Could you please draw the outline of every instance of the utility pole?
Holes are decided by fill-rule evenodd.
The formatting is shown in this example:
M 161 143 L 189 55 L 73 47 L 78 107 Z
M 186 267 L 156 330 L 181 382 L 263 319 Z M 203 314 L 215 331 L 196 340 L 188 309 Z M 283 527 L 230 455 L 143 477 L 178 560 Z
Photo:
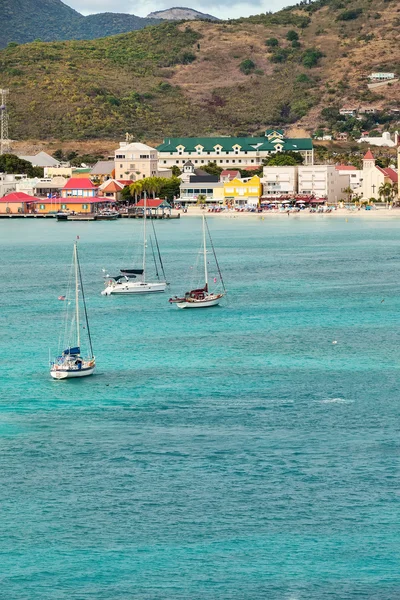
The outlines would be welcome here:
M 10 151 L 10 143 L 8 129 L 8 124 L 9 120 L 7 108 L 7 98 L 9 94 L 9 89 L 0 89 L 0 156 Z

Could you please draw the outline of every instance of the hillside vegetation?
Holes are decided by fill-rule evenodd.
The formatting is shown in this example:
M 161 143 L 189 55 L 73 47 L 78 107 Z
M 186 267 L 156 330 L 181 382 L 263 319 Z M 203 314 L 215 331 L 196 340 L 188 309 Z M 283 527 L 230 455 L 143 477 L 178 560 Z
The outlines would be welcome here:
M 137 30 L 149 25 L 159 23 L 159 19 L 141 18 L 134 15 L 113 13 L 103 13 L 91 15 L 85 17 L 59 0 L 0 0 L 1 25 L 0 30 L 0 47 L 5 47 L 9 42 L 26 43 L 39 39 L 43 41 L 78 39 L 92 39 Z
M 106 137 L 116 139 L 129 132 L 137 139 L 156 141 L 168 136 L 260 133 L 267 126 L 286 126 L 294 123 L 310 129 L 320 126 L 322 109 L 347 104 L 393 106 L 400 100 L 398 83 L 372 92 L 368 90 L 366 77 L 373 70 L 399 70 L 397 37 L 400 17 L 396 1 L 372 0 L 320 0 L 315 3 L 230 22 L 214 22 L 166 23 L 126 34 L 98 40 L 44 43 L 37 42 L 22 46 L 8 47 L 0 52 L 0 86 L 10 88 L 10 133 L 15 138 L 43 138 L 85 139 Z

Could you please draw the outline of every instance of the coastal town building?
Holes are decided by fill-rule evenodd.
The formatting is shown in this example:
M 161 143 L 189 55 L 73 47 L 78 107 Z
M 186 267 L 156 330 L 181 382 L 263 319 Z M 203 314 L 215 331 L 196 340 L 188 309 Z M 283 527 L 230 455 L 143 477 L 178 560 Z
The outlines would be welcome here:
M 372 81 L 382 81 L 395 79 L 395 73 L 393 72 L 374 72 L 367 76 Z
M 98 188 L 93 184 L 89 178 L 80 178 L 70 178 L 65 184 L 61 192 L 61 198 L 69 198 L 73 197 L 80 198 L 80 197 L 91 198 L 96 197 Z
M 345 190 L 349 184 L 349 174 L 343 175 L 336 170 L 335 166 L 329 165 L 315 165 L 311 166 L 298 166 L 298 193 L 302 195 L 311 195 L 317 198 L 325 198 L 328 202 L 335 203 L 339 202 L 345 195 Z
M 65 185 L 67 180 L 63 177 L 56 177 L 52 178 L 25 178 L 18 182 L 16 186 L 16 191 L 23 192 L 30 195 L 42 197 L 59 196 L 61 195 L 61 191 Z
M 192 204 L 204 200 L 205 203 L 222 203 L 224 198 L 224 185 L 218 176 L 209 174 L 199 169 L 195 169 L 194 165 L 191 161 L 187 161 L 183 168 L 183 172 L 181 176 L 180 193 L 180 199 L 183 204 Z
M 55 166 L 45 167 L 44 170 L 44 178 L 60 177 L 60 176 L 64 177 L 68 180 L 72 176 L 73 172 L 73 168 L 69 166 L 59 165 L 61 166 Z
M 27 175 L 23 174 L 16 174 L 0 173 L 0 197 L 2 197 L 9 193 L 17 190 L 17 184 L 27 178 Z
M 37 214 L 45 214 L 61 212 L 91 213 L 96 212 L 109 202 L 108 199 L 96 197 L 82 198 L 75 197 L 71 198 L 51 198 L 43 199 L 35 198 L 34 209 Z
M 280 167 L 266 166 L 263 169 L 262 186 L 263 184 L 263 196 L 269 197 L 285 195 L 292 196 L 298 193 L 298 166 L 284 166 Z
M 359 189 L 362 183 L 363 175 L 363 171 L 351 165 L 336 165 L 335 168 L 339 175 L 348 176 L 348 187 L 354 192 Z
M 125 186 L 125 184 L 114 179 L 108 179 L 101 184 L 98 189 L 98 196 L 100 197 L 109 199 L 111 201 L 117 201 L 121 200 L 121 193 Z
M 112 179 L 115 175 L 115 164 L 114 160 L 101 160 L 96 163 L 93 167 L 90 172 L 90 178 L 93 180 L 97 180 L 101 183 L 107 180 Z
M 140 143 L 133 143 L 121 142 L 119 147 L 115 152 L 115 158 L 114 162 L 115 168 L 115 177 L 117 180 L 122 179 L 134 181 L 150 177 L 154 177 L 158 175 L 158 151 L 147 145 Z
M 220 181 L 224 182 L 229 181 L 230 181 L 236 178 L 240 178 L 240 172 L 236 170 L 223 170 L 220 175 Z
M 228 182 L 224 182 L 224 202 L 226 205 L 237 206 L 249 206 L 254 207 L 258 206 L 262 192 L 261 178 L 256 175 L 252 177 L 240 179 L 236 178 Z
M 62 164 L 53 157 L 43 151 L 42 151 L 34 155 L 18 155 L 18 158 L 25 160 L 31 163 L 33 167 L 39 167 L 43 168 L 48 167 L 58 167 Z
M 0 214 L 25 214 L 29 212 L 34 205 L 37 199 L 29 195 L 22 192 L 11 192 L 0 198 Z
M 363 136 L 356 141 L 359 143 L 368 143 L 369 145 L 385 147 L 395 147 L 398 145 L 399 139 L 398 131 L 395 132 L 392 140 L 391 133 L 387 131 L 382 133 L 382 136 L 378 137 Z
M 311 138 L 289 138 L 285 137 L 283 130 L 275 129 L 266 131 L 264 136 L 256 137 L 225 137 L 179 138 L 167 138 L 157 148 L 160 168 L 171 167 L 175 165 L 181 168 L 189 159 L 197 168 L 214 161 L 218 166 L 228 169 L 259 167 L 266 158 L 272 154 L 288 151 L 299 152 L 302 156 L 305 164 L 313 164 L 313 146 Z
M 370 150 L 368 150 L 363 159 L 363 177 L 361 186 L 359 191 L 361 196 L 364 200 L 369 200 L 372 198 L 379 199 L 379 191 L 382 185 L 386 183 L 394 184 L 398 184 L 398 173 L 392 167 L 383 168 L 376 165 L 375 158 Z

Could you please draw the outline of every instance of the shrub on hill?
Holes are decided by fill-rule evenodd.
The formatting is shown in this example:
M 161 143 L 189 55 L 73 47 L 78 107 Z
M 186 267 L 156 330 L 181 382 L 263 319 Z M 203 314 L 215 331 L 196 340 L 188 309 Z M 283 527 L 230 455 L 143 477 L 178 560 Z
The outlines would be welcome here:
M 361 8 L 357 8 L 355 9 L 351 9 L 343 12 L 339 14 L 336 18 L 337 21 L 347 21 L 356 19 L 363 13 L 363 9 Z
M 254 70 L 256 66 L 254 62 L 250 59 L 245 59 L 240 63 L 239 67 L 242 73 L 246 74 L 247 75 L 251 74 Z
M 296 41 L 300 38 L 299 37 L 298 33 L 294 30 L 289 30 L 286 35 L 286 39 L 289 41 Z
M 277 47 L 279 46 L 279 42 L 277 38 L 268 38 L 265 42 L 265 46 L 273 48 L 273 47 Z
M 307 48 L 303 54 L 302 59 L 302 63 L 304 67 L 311 68 L 317 66 L 319 61 L 324 55 L 324 53 L 318 49 L 314 48 Z

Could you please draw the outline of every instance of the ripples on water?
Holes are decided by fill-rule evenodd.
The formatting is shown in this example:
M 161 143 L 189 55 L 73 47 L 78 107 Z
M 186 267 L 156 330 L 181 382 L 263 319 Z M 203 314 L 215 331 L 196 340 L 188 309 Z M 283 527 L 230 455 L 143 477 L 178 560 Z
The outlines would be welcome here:
M 84 224 L 0 222 L 2 280 L 0 324 L 1 340 L 0 469 L 1 597 L 12 600 L 105 599 L 261 599 L 306 600 L 366 598 L 383 600 L 400 597 L 398 471 L 399 459 L 398 326 L 399 316 L 398 285 L 400 269 L 397 223 L 322 218 L 311 221 L 226 220 L 215 218 L 209 221 L 230 293 L 228 306 L 207 311 L 179 311 L 165 303 L 169 294 L 138 298 L 101 298 L 102 268 L 116 269 L 125 253 L 125 239 L 140 226 L 126 221 Z M 49 345 L 55 351 L 59 333 L 60 296 L 75 234 L 81 235 L 80 249 L 98 366 L 97 376 L 80 381 L 52 382 L 47 367 Z M 180 222 L 160 223 L 158 229 L 173 295 L 187 288 L 198 245 L 199 219 L 185 219 Z

